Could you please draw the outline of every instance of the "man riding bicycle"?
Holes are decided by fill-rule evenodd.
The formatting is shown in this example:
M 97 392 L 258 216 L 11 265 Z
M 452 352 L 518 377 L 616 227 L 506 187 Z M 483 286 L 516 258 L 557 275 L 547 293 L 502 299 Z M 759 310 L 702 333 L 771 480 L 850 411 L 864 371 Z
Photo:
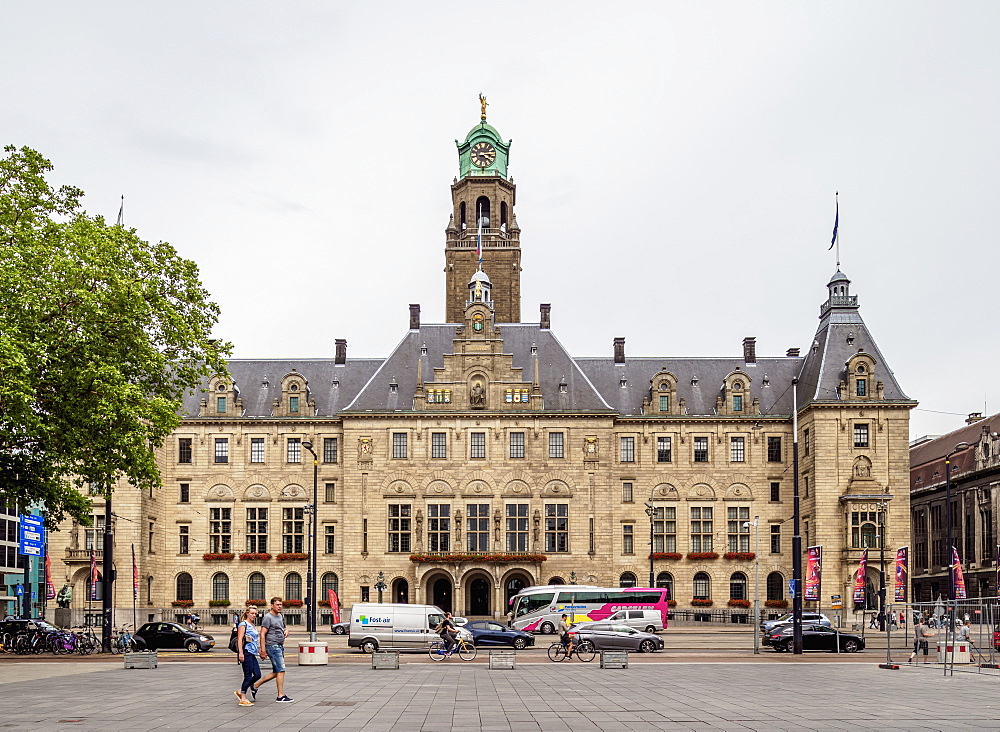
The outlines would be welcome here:
M 457 643 L 457 634 L 451 612 L 446 612 L 439 626 L 435 629 L 439 634 L 445 645 L 445 651 L 449 652 L 454 648 Z
M 557 630 L 560 636 L 561 643 L 567 650 L 567 658 L 571 657 L 572 655 L 574 645 L 571 636 L 569 632 L 570 626 L 568 622 L 568 616 L 564 613 L 561 617 Z

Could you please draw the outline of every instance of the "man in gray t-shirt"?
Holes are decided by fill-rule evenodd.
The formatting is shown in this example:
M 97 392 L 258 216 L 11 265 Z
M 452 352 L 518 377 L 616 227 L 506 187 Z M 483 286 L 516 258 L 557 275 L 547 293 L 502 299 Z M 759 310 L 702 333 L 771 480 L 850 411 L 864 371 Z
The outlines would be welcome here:
M 260 641 L 262 658 L 270 658 L 272 665 L 273 671 L 262 678 L 249 690 L 255 701 L 257 692 L 262 685 L 275 678 L 277 687 L 277 696 L 276 701 L 282 703 L 292 703 L 293 699 L 285 695 L 283 687 L 285 674 L 284 643 L 287 635 L 284 618 L 281 614 L 283 603 L 282 597 L 271 598 L 271 606 L 269 612 L 265 613 L 261 623 Z
M 271 612 L 265 613 L 261 623 L 261 628 L 266 630 L 266 645 L 283 645 L 287 635 L 284 617 L 281 615 L 279 610 L 278 614 Z

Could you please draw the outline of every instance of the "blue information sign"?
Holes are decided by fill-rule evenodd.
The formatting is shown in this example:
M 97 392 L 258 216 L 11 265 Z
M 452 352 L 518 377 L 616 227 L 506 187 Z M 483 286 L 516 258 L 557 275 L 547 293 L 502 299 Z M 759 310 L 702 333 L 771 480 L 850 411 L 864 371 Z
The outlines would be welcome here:
M 40 557 L 44 556 L 45 532 L 42 517 L 21 514 L 20 519 L 20 536 L 19 551 L 20 555 Z
M 788 583 L 790 598 L 793 599 L 796 597 L 797 591 L 797 579 L 789 579 Z
M 23 589 L 24 589 L 22 584 L 17 584 L 15 587 L 15 595 L 19 597 L 24 595 L 23 594 Z

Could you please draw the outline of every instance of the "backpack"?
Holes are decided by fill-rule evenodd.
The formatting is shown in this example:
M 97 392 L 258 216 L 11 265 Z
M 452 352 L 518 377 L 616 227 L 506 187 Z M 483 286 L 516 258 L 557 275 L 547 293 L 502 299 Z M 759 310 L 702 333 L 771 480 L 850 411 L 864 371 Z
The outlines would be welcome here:
M 238 638 L 238 631 L 239 625 L 237 624 L 231 632 L 231 635 L 228 646 L 231 651 L 238 654 L 239 653 Z

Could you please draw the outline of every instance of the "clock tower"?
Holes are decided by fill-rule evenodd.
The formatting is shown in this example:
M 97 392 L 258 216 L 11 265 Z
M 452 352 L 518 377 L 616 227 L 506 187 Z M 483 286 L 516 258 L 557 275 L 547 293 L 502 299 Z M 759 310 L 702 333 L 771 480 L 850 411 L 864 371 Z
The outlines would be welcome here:
M 468 134 L 463 142 L 456 141 L 459 157 L 459 175 L 451 186 L 453 209 L 446 232 L 445 266 L 446 280 L 446 323 L 463 323 L 468 295 L 468 284 L 480 268 L 487 273 L 492 282 L 496 322 L 520 322 L 520 259 L 519 230 L 514 213 L 515 185 L 508 175 L 508 161 L 511 141 L 504 142 L 498 132 L 486 122 L 486 98 L 480 97 L 482 108 L 481 120 Z

